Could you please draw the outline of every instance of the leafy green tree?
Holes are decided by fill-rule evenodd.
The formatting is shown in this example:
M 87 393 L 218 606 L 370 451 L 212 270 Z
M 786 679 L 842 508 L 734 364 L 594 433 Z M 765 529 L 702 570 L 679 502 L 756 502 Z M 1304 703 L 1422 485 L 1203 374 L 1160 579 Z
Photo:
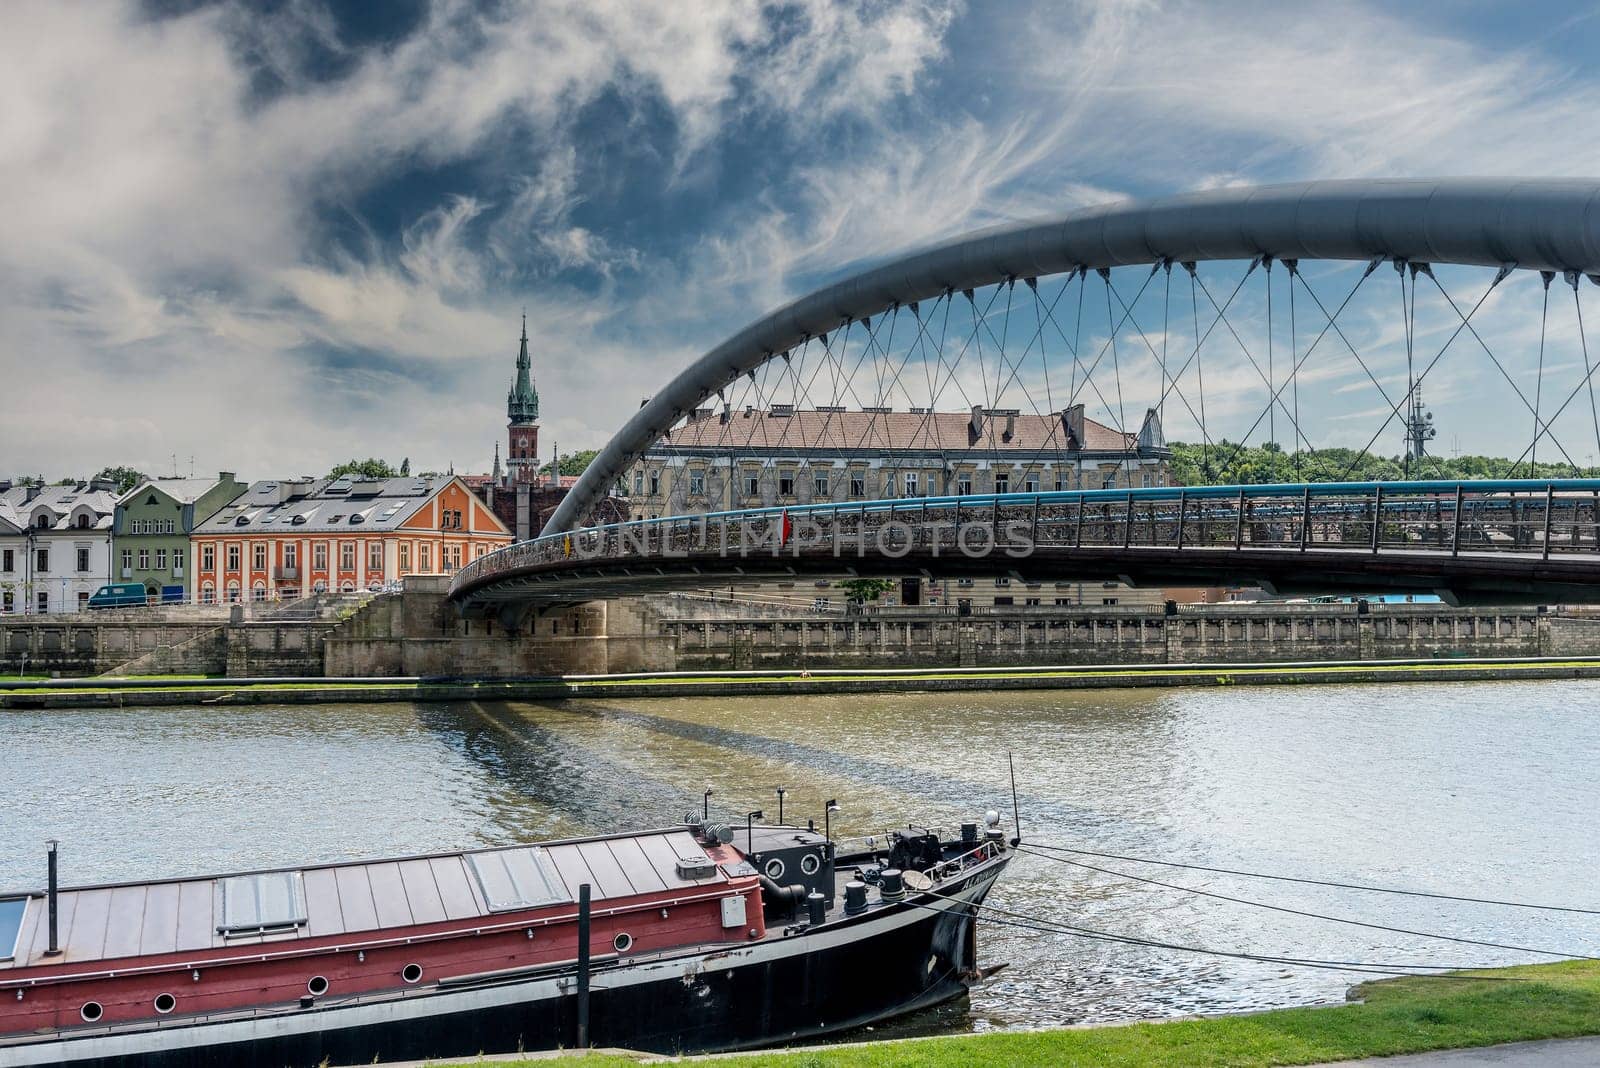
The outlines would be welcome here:
M 363 460 L 351 460 L 336 466 L 329 472 L 328 478 L 336 478 L 347 475 L 376 479 L 397 477 L 401 474 L 384 460 L 373 458 Z
M 835 582 L 834 586 L 844 592 L 847 600 L 859 604 L 878 601 L 884 593 L 894 588 L 894 581 L 886 579 L 864 578 L 854 578 Z
M 147 479 L 147 475 L 130 466 L 108 466 L 101 469 L 93 478 L 100 480 L 106 480 L 115 483 L 118 493 L 126 493 Z
M 408 477 L 410 474 L 410 466 L 409 457 L 403 458 L 399 473 L 401 477 Z
M 581 475 L 597 455 L 599 450 L 589 449 L 561 455 L 559 462 L 560 475 L 567 476 Z

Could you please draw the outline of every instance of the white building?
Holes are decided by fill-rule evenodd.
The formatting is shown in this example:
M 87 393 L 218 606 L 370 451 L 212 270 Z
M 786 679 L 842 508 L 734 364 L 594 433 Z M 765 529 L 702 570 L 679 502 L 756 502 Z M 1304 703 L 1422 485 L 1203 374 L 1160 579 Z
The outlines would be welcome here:
M 90 596 L 112 578 L 112 523 L 117 497 L 112 484 L 98 481 L 65 486 L 16 486 L 0 481 L 0 614 L 38 614 L 76 612 L 85 609 Z

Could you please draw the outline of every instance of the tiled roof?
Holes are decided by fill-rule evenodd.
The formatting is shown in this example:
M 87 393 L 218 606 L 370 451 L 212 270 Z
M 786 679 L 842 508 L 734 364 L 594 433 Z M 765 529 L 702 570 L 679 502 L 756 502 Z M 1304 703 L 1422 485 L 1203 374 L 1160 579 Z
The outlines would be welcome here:
M 967 412 L 854 411 L 798 410 L 790 412 L 745 409 L 733 411 L 727 423 L 723 423 L 720 414 L 703 409 L 662 439 L 658 447 L 719 449 L 840 450 L 1015 453 L 1071 451 L 1064 414 L 1044 415 L 1003 412 L 985 415 L 980 434 L 972 434 L 972 415 Z M 1137 433 L 1121 433 L 1096 421 L 1085 419 L 1081 450 L 1124 453 L 1137 447 Z
M 196 534 L 235 533 L 247 528 L 271 533 L 336 531 L 353 534 L 373 530 L 395 530 L 413 516 L 450 479 L 436 480 L 408 476 L 371 480 L 345 478 L 290 481 L 259 480 L 213 516 L 196 527 Z
M 130 500 L 140 492 L 151 488 L 155 488 L 181 504 L 192 504 L 218 484 L 219 478 L 161 478 L 148 480 L 122 497 L 123 501 Z
M 42 487 L 32 500 L 27 499 L 27 487 L 17 486 L 0 492 L 0 518 L 20 528 L 32 526 L 32 519 L 41 507 L 47 508 L 52 516 L 51 530 L 64 531 L 74 529 L 73 516 L 87 506 L 95 515 L 89 530 L 110 529 L 118 496 L 110 490 L 88 488 L 78 485 Z

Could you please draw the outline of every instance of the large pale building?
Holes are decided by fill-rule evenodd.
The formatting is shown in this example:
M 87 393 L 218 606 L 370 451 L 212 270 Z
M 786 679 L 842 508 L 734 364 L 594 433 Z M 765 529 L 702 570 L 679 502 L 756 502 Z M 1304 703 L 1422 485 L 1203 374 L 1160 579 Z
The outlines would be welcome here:
M 837 408 L 797 409 L 779 404 L 766 409 L 698 409 L 651 448 L 631 470 L 626 484 L 633 519 L 755 507 L 878 499 L 1160 486 L 1170 482 L 1170 457 L 1155 410 L 1147 412 L 1140 433 L 1123 433 L 1085 417 L 1083 405 L 1044 415 L 975 407 L 971 412 Z
M 698 409 L 647 451 L 624 478 L 630 516 L 639 519 L 750 508 L 872 500 L 1165 486 L 1170 484 L 1170 455 L 1156 410 L 1146 412 L 1139 433 L 1125 433 L 1087 418 L 1081 404 L 1047 415 L 977 407 L 968 412 L 832 408 L 801 409 L 778 404 L 765 409 Z M 907 580 L 892 600 L 985 606 L 1142 603 L 1159 598 L 1159 591 L 1134 591 L 1114 583 L 1023 584 L 1001 577 L 928 582 Z M 825 585 L 789 591 L 788 598 L 830 598 Z

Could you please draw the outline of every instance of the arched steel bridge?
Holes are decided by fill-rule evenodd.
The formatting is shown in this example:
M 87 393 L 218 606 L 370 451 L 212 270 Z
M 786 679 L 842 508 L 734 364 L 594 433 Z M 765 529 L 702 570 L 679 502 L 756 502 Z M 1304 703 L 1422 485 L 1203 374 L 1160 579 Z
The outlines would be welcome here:
M 1233 369 L 1264 384 L 1265 407 L 1237 441 L 1291 427 L 1295 464 L 1321 462 L 1302 425 L 1301 390 L 1320 392 L 1313 359 L 1334 352 L 1352 374 L 1357 364 L 1380 398 L 1378 434 L 1420 417 L 1422 384 L 1453 346 L 1470 348 L 1492 363 L 1510 418 L 1529 419 L 1528 470 L 1542 447 L 1577 473 L 1576 452 L 1558 435 L 1594 422 L 1594 452 L 1600 451 L 1600 415 L 1582 320 L 1581 279 L 1600 276 L 1600 180 L 1452 179 L 1337 181 L 1218 191 L 1083 210 L 1055 220 L 990 229 L 893 260 L 831 284 L 754 322 L 674 376 L 607 443 L 554 514 L 544 536 L 474 561 L 455 576 L 451 596 L 468 611 L 799 574 L 1016 574 L 1030 579 L 1112 577 L 1139 583 L 1259 582 L 1281 590 L 1396 588 L 1436 590 L 1460 600 L 1576 600 L 1600 595 L 1599 480 L 1543 478 L 1484 482 L 1318 483 L 1242 487 L 1135 488 L 1129 466 L 1121 488 L 944 495 L 928 487 L 880 501 L 823 499 L 775 508 L 711 507 L 734 497 L 732 466 L 720 492 L 700 484 L 698 512 L 586 530 L 579 525 L 641 459 L 685 428 L 721 405 L 719 444 L 744 444 L 769 467 L 779 455 L 826 446 L 858 459 L 887 439 L 892 399 L 903 398 L 912 424 L 897 448 L 926 459 L 938 452 L 927 426 L 959 394 L 973 412 L 973 441 L 995 440 L 997 415 L 1017 415 L 1024 399 L 1046 426 L 1067 412 L 1058 402 L 1096 401 L 1131 457 L 1136 436 L 1125 418 L 1124 385 L 1140 379 L 1152 403 L 1136 438 L 1159 443 L 1162 417 L 1188 418 L 1209 448 L 1238 449 L 1217 433 L 1216 380 Z M 1539 319 L 1537 380 L 1494 351 L 1482 310 L 1507 290 L 1529 293 Z M 1365 345 L 1350 319 L 1355 297 L 1385 263 L 1397 269 L 1401 329 Z M 1582 354 L 1575 386 L 1547 381 L 1546 342 L 1553 297 L 1570 287 Z M 741 385 L 753 408 L 784 416 L 809 404 L 812 441 L 733 441 Z M 1312 262 L 1360 273 L 1343 301 L 1321 299 Z M 1456 301 L 1440 276 L 1471 267 L 1489 277 L 1477 301 Z M 1237 284 L 1219 300 L 1205 272 L 1233 260 L 1246 264 Z M 1405 392 L 1373 352 L 1403 336 Z M 1264 327 L 1236 322 L 1259 269 Z M 860 440 L 840 437 L 848 400 L 873 415 Z M 988 556 L 973 556 L 957 540 L 987 526 L 995 537 Z M 1112 271 L 1149 267 L 1131 300 Z M 1034 458 L 1084 446 L 1049 434 Z M 1124 379 L 1130 352 L 1160 372 Z M 1239 352 L 1220 373 L 1213 350 L 1226 338 Z M 908 365 L 924 373 L 929 391 L 913 397 Z M 1104 288 L 1104 327 L 1084 327 Z M 1208 352 L 1213 376 L 1212 419 L 1206 420 Z M 1178 325 L 1173 325 L 1173 278 L 1179 279 Z M 1281 360 L 1287 299 L 1287 371 Z M 844 557 L 834 543 L 857 539 Z

